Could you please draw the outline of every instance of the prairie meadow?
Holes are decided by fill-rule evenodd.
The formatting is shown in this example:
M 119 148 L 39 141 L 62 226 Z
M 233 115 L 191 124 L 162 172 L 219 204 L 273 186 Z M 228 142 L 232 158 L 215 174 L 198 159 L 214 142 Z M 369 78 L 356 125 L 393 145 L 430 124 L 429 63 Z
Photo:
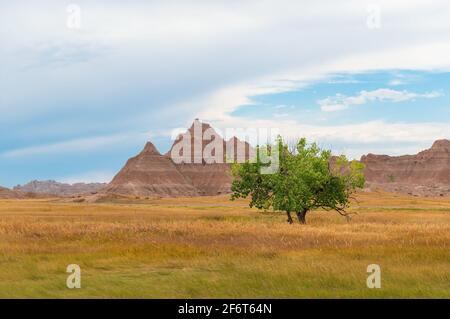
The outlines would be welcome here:
M 59 199 L 0 200 L 0 298 L 399 298 L 450 298 L 450 198 L 421 198 L 383 193 L 366 193 L 360 192 L 349 210 L 355 213 L 350 222 L 334 212 L 314 211 L 307 216 L 308 225 L 287 224 L 284 213 L 259 211 L 249 208 L 246 200 L 230 201 L 228 196 L 214 197 L 140 199 L 100 203 L 66 202 Z M 81 269 L 81 289 L 69 289 L 66 285 L 67 274 L 66 269 L 69 264 L 78 264 Z M 371 264 L 378 264 L 381 270 L 381 288 L 368 289 L 366 282 L 368 275 L 367 266 Z

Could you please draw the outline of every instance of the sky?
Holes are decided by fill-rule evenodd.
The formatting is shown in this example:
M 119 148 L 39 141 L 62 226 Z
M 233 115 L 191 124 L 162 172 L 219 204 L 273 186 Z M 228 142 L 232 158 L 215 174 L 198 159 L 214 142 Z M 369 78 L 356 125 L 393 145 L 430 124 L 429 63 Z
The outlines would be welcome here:
M 64 182 L 106 182 L 150 140 L 164 153 L 170 148 L 173 130 L 190 126 L 195 117 L 223 130 L 230 128 L 276 128 L 287 138 L 305 137 L 321 146 L 357 159 L 367 153 L 396 155 L 413 154 L 430 147 L 435 139 L 450 138 L 450 3 L 446 1 L 290 1 L 286 0 L 168 1 L 0 1 L 0 185 L 8 187 L 34 180 L 52 179 Z

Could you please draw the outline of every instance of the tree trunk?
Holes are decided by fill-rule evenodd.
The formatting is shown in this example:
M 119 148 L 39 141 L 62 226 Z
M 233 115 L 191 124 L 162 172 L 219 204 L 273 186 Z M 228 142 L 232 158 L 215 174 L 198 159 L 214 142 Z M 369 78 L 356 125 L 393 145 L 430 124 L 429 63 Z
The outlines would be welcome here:
M 308 211 L 309 210 L 303 210 L 301 211 L 296 213 L 299 221 L 302 224 L 306 224 L 306 215 Z
M 287 220 L 288 223 L 291 224 L 293 223 L 293 220 L 289 211 L 287 213 L 286 211 L 288 219 Z

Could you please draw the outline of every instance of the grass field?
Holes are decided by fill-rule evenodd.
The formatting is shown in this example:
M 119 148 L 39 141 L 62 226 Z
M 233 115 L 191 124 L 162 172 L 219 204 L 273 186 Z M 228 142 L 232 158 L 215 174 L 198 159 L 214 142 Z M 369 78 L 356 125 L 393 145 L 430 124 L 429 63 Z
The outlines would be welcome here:
M 126 298 L 320 298 L 343 297 L 382 298 L 405 297 L 409 298 L 450 297 L 450 198 L 423 199 L 378 193 L 361 193 L 351 210 L 359 213 L 349 222 L 334 212 L 313 212 L 307 216 L 308 225 L 287 225 L 285 214 L 259 211 L 247 208 L 245 201 L 230 202 L 227 197 L 165 199 L 109 204 L 66 203 L 55 200 L 0 200 L 0 298 L 28 297 L 59 298 L 99 297 Z M 367 266 L 374 263 L 381 265 L 382 289 L 368 289 L 366 285 Z M 78 264 L 81 268 L 81 289 L 67 289 L 66 284 L 66 268 L 68 264 Z

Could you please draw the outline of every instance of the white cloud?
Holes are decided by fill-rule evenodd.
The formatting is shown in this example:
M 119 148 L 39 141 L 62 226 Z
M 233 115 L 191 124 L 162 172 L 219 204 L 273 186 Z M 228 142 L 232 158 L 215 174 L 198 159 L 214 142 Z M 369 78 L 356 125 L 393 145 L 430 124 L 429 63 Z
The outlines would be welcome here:
M 333 97 L 329 97 L 316 101 L 320 106 L 322 111 L 327 112 L 332 112 L 346 109 L 352 106 L 365 104 L 374 101 L 385 101 L 400 102 L 417 99 L 418 98 L 435 98 L 441 96 L 441 93 L 436 91 L 425 93 L 419 93 L 409 92 L 405 90 L 401 91 L 394 90 L 392 89 L 382 88 L 371 91 L 361 91 L 357 96 L 347 96 L 339 94 Z
M 3 44 L 0 50 L 0 58 L 12 66 L 17 64 L 48 65 L 46 70 L 39 69 L 39 74 L 14 74 L 4 86 L 8 94 L 1 109 L 13 107 L 15 116 L 21 107 L 29 116 L 50 103 L 36 103 L 31 107 L 25 103 L 9 104 L 22 98 L 24 87 L 28 96 L 44 99 L 51 92 L 66 92 L 69 96 L 75 91 L 87 94 L 104 94 L 104 78 L 109 78 L 110 92 L 116 92 L 113 80 L 122 75 L 138 86 L 143 79 L 154 79 L 152 96 L 167 94 L 159 88 L 160 82 L 178 92 L 187 79 L 179 74 L 194 74 L 205 83 L 202 90 L 185 92 L 181 100 L 189 100 L 237 85 L 251 83 L 263 78 L 278 80 L 277 76 L 289 70 L 294 79 L 303 74 L 325 74 L 336 71 L 356 71 L 387 68 L 406 68 L 423 69 L 449 67 L 450 40 L 449 3 L 439 0 L 432 5 L 427 1 L 378 1 L 383 17 L 382 29 L 369 31 L 366 24 L 368 1 L 348 1 L 344 4 L 330 1 L 316 1 L 312 3 L 284 0 L 274 2 L 265 0 L 240 2 L 234 1 L 215 2 L 189 1 L 165 3 L 117 2 L 105 6 L 95 2 L 81 2 L 82 28 L 78 31 L 68 30 L 65 26 L 66 14 L 65 7 L 50 1 L 43 1 L 24 11 L 20 5 L 6 4 L 8 9 L 0 13 L 0 30 Z M 86 68 L 68 68 L 71 61 L 78 64 L 80 60 L 86 62 Z M 63 72 L 54 74 L 54 65 L 60 65 L 62 60 L 66 68 Z M 53 48 L 51 54 L 43 56 L 42 48 Z M 282 78 L 289 81 L 291 77 Z M 432 9 L 439 6 L 440 10 Z

